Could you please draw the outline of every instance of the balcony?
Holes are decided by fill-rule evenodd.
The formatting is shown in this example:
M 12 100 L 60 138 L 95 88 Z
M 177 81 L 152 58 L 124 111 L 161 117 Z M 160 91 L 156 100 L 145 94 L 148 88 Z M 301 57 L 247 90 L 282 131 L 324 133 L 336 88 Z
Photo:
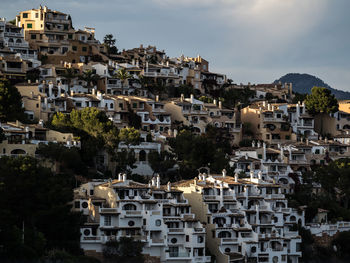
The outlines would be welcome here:
M 181 261 L 186 260 L 190 260 L 191 258 L 191 256 L 189 252 L 185 251 L 180 251 L 182 252 L 166 252 L 166 260 L 177 260 Z
M 101 237 L 95 236 L 91 236 L 93 237 L 83 237 L 81 241 L 83 243 L 100 243 L 101 241 Z
M 184 234 L 184 229 L 176 228 L 170 228 L 168 229 L 169 233 L 174 234 Z
M 118 214 L 118 210 L 115 208 L 100 208 L 100 213 L 103 214 Z
M 221 245 L 225 245 L 234 244 L 238 243 L 238 239 L 236 238 L 222 238 L 221 241 Z

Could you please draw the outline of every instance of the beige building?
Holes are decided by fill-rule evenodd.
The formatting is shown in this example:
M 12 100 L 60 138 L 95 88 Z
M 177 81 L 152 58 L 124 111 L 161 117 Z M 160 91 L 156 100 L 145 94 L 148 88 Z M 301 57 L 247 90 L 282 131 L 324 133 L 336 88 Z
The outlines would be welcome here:
M 241 110 L 241 117 L 242 123 L 247 125 L 253 133 L 255 139 L 263 140 L 271 144 L 275 144 L 283 142 L 292 141 L 296 141 L 296 134 L 294 134 L 291 126 L 288 120 L 288 116 L 284 114 L 283 110 L 277 109 L 279 108 L 275 105 L 268 104 L 265 102 L 261 103 L 257 103 L 246 107 Z

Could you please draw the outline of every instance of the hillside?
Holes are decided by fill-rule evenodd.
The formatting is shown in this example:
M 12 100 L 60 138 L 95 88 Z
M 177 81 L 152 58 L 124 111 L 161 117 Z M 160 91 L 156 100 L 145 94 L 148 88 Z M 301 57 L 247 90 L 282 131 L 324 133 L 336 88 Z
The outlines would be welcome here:
M 273 83 L 277 83 L 280 81 L 283 83 L 292 83 L 293 85 L 293 90 L 294 92 L 303 93 L 311 93 L 311 89 L 315 86 L 324 87 L 331 90 L 332 94 L 334 94 L 335 95 L 337 99 L 350 99 L 350 92 L 346 92 L 341 90 L 339 90 L 332 88 L 322 80 L 314 76 L 308 74 L 292 73 L 288 73 L 277 80 Z

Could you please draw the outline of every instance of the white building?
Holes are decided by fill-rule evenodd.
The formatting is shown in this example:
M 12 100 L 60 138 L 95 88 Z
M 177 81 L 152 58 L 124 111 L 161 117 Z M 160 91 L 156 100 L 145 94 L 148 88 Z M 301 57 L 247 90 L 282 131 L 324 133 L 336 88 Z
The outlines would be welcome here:
M 87 254 L 90 250 L 101 254 L 106 243 L 111 240 L 117 240 L 121 237 L 131 237 L 135 240 L 140 240 L 143 244 L 143 252 L 153 263 L 152 258 L 157 262 L 210 262 L 210 256 L 206 256 L 205 246 L 206 242 L 205 230 L 200 222 L 195 219 L 188 202 L 184 197 L 182 192 L 174 188 L 170 184 L 161 186 L 159 176 L 155 178 L 147 185 L 128 180 L 125 175 L 119 174 L 118 180 L 106 182 L 93 182 L 86 184 L 75 190 L 74 209 L 83 212 L 88 218 L 87 222 L 81 227 L 81 247 Z
M 281 192 L 279 185 L 263 179 L 260 173 L 257 177 L 251 173 L 251 178 L 239 179 L 237 175 L 233 177 L 227 176 L 225 169 L 222 175 L 212 175 L 200 174 L 198 179 L 180 182 L 175 184 L 178 189 L 184 192 L 184 196 L 188 199 L 194 213 L 201 222 L 206 222 L 207 242 L 211 253 L 215 255 L 218 263 L 235 262 L 297 262 L 301 254 L 301 238 L 298 232 L 291 230 L 294 224 L 304 225 L 304 212 L 289 208 L 286 198 Z

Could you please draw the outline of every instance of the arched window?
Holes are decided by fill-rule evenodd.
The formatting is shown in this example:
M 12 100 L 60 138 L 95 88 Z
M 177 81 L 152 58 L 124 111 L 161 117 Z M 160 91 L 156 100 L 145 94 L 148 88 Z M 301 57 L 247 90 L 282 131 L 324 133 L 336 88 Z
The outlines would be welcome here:
M 295 222 L 296 221 L 296 217 L 295 216 L 291 216 L 290 219 L 291 222 Z
M 139 161 L 146 161 L 146 152 L 143 150 L 142 149 L 139 153 Z
M 15 149 L 11 151 L 11 154 L 17 154 L 15 155 L 23 154 L 27 154 L 25 153 L 27 152 L 22 149 Z
M 22 43 L 21 39 L 17 39 L 16 42 L 17 43 Z
M 12 38 L 11 37 L 8 41 L 8 42 L 13 43 L 14 42 Z
M 220 238 L 231 238 L 231 233 L 227 231 L 223 231 L 219 233 L 218 236 Z

